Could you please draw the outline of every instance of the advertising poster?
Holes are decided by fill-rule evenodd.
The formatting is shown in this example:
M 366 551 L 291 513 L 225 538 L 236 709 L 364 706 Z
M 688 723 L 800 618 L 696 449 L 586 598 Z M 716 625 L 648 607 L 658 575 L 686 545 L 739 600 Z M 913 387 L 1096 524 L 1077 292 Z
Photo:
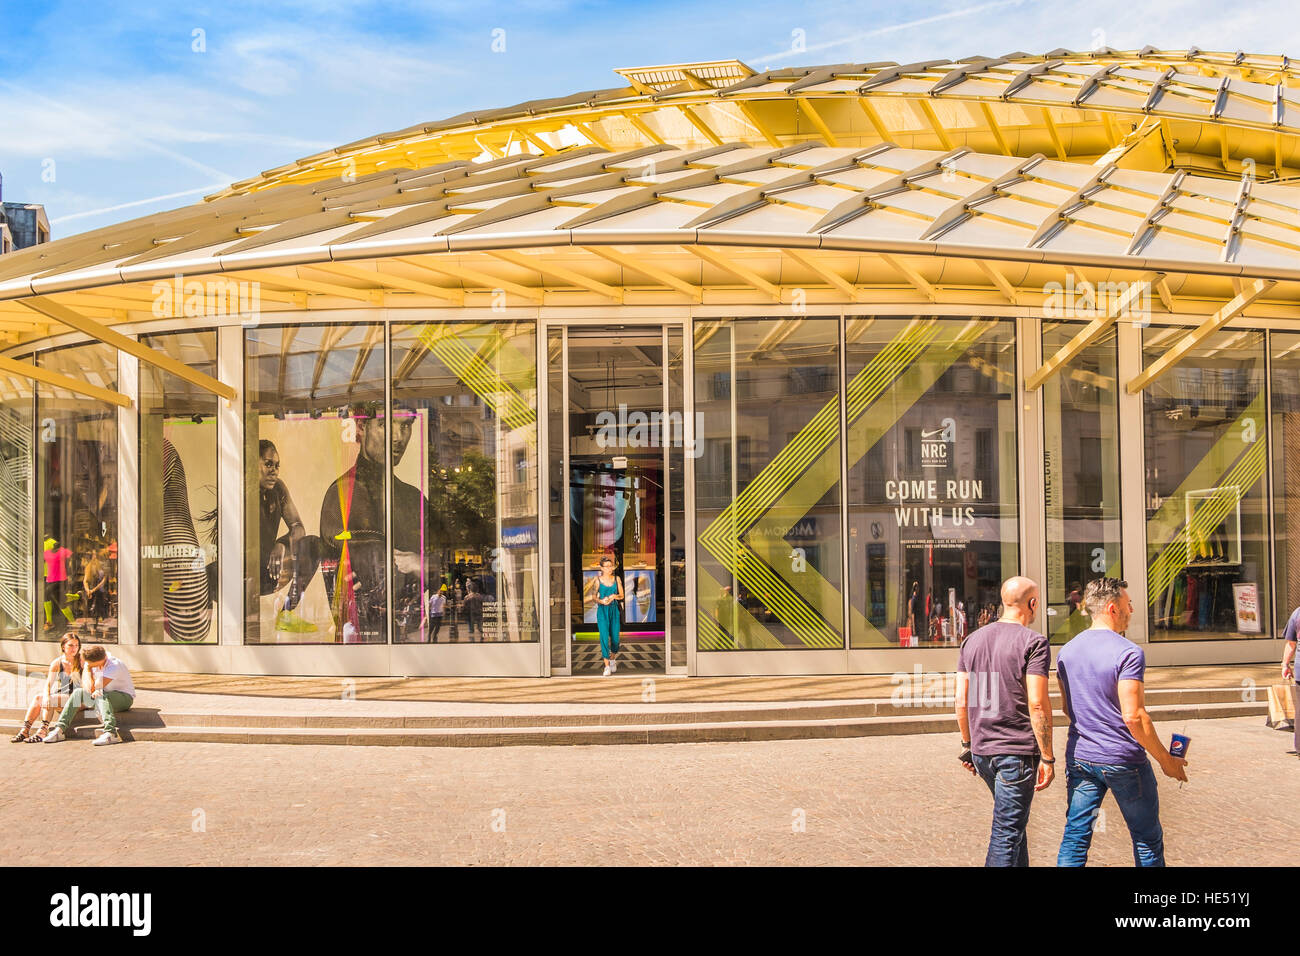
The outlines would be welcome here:
M 217 639 L 216 601 L 217 597 L 217 474 L 215 421 L 206 419 L 198 423 L 187 417 L 143 418 L 141 428 L 155 433 L 142 435 L 142 446 L 152 454 L 142 463 L 144 497 L 141 530 L 142 642 L 215 643 Z
M 656 621 L 656 571 L 648 569 L 643 570 L 624 570 L 624 592 L 626 600 L 625 620 L 630 623 L 652 623 Z
M 1236 619 L 1236 629 L 1242 633 L 1261 633 L 1262 627 L 1259 613 L 1258 592 L 1257 583 L 1233 584 L 1233 591 Z
M 384 506 L 386 434 L 381 416 L 348 413 L 345 417 L 335 413 L 319 415 L 259 416 L 258 497 L 260 588 L 259 624 L 261 641 L 289 643 L 378 643 L 387 641 L 386 547 Z

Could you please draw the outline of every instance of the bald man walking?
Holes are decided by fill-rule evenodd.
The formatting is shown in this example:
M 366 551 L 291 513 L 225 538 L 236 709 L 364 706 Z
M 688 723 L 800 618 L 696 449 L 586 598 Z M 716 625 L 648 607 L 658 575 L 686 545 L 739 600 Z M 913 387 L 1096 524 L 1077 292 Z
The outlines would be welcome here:
M 961 645 L 956 678 L 956 715 L 961 736 L 960 762 L 968 771 L 982 778 L 994 796 L 994 811 L 985 866 L 1029 866 L 1026 831 L 1033 794 L 1048 787 L 1054 778 L 1052 717 L 1048 687 L 1050 649 L 1046 637 L 1031 629 L 1039 604 L 1039 588 L 1033 580 L 1020 576 L 1008 579 L 1001 588 L 1003 610 L 999 619 L 973 632 Z

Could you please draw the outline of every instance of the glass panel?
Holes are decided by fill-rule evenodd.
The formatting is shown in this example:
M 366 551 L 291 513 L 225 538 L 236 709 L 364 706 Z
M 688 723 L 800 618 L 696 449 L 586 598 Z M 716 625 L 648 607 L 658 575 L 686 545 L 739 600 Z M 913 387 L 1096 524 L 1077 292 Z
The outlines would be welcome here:
M 954 644 L 998 612 L 1000 583 L 1018 570 L 1017 445 L 1015 397 L 1015 329 L 1012 321 L 953 318 L 878 319 L 851 316 L 846 323 L 846 348 L 852 645 L 856 648 Z
M 1082 589 L 1089 579 L 1104 576 L 1121 577 L 1121 556 L 1117 374 L 1117 338 L 1113 328 L 1082 351 L 1044 385 L 1044 466 L 1047 558 L 1046 579 L 1047 630 L 1053 643 L 1063 643 L 1091 624 L 1081 605 Z M 1050 357 L 1087 325 L 1082 322 L 1044 322 L 1042 337 L 1043 356 Z
M 383 325 L 341 324 L 254 328 L 245 332 L 246 364 L 245 452 L 246 472 L 246 639 L 248 643 L 381 643 L 387 640 L 386 448 L 384 342 Z
M 1273 463 L 1273 496 L 1276 573 L 1275 633 L 1282 634 L 1289 616 L 1300 604 L 1300 334 L 1274 332 L 1269 335 L 1272 361 L 1271 380 L 1272 423 L 1271 444 Z
M 20 640 L 32 639 L 34 567 L 35 550 L 32 531 L 33 507 L 32 488 L 33 390 L 28 379 L 0 375 L 0 638 Z
M 1267 465 L 1264 376 L 1264 336 L 1262 332 L 1226 331 L 1210 336 L 1169 372 L 1144 389 L 1147 544 L 1147 582 L 1151 641 L 1265 636 L 1270 631 L 1260 610 L 1269 606 L 1268 520 L 1264 473 Z M 1170 348 L 1187 329 L 1153 328 L 1144 331 L 1144 363 L 1148 365 Z
M 448 322 L 395 327 L 392 334 L 394 619 L 394 640 L 401 642 L 535 641 L 539 638 L 538 567 L 536 332 L 535 323 Z
M 215 643 L 218 637 L 217 604 L 218 487 L 217 396 L 143 361 L 139 366 L 140 580 L 140 643 Z M 210 376 L 216 376 L 217 333 L 213 330 L 143 336 L 140 342 Z
M 671 642 L 669 662 L 672 667 L 683 668 L 687 665 L 686 613 L 687 609 L 686 573 L 687 541 L 685 523 L 685 481 L 684 458 L 686 437 L 684 428 L 674 424 L 675 432 L 670 431 L 668 452 L 669 468 L 669 505 L 668 572 Z M 683 330 L 679 325 L 668 326 L 668 352 L 666 365 L 670 423 L 684 423 L 685 348 Z
M 663 329 L 657 326 L 568 329 L 569 551 L 568 578 L 572 673 L 599 670 L 602 666 L 601 627 L 618 631 L 618 651 L 611 638 L 609 649 L 624 670 L 662 673 L 665 663 L 665 553 L 663 444 L 667 429 L 664 420 Z M 613 559 L 612 576 L 623 585 L 624 603 L 600 605 L 601 561 Z
M 566 562 L 566 530 L 564 500 L 567 478 L 564 467 L 565 413 L 563 394 L 563 328 L 550 328 L 547 341 L 548 391 L 548 523 L 550 538 L 549 598 L 550 602 L 550 666 L 554 672 L 564 672 L 568 666 L 568 629 L 565 570 Z
M 117 406 L 45 385 L 37 386 L 38 473 L 38 528 L 42 561 L 39 572 L 43 590 L 42 639 L 53 640 L 72 627 L 78 626 L 86 642 L 117 640 L 118 435 Z M 38 355 L 38 365 L 60 374 L 108 389 L 117 389 L 117 351 L 107 346 L 96 344 L 59 349 Z
M 841 508 L 840 504 L 840 394 L 838 318 L 793 318 L 698 320 L 695 326 L 695 399 L 702 446 L 696 465 L 696 503 L 698 532 L 698 648 L 703 651 L 843 648 Z

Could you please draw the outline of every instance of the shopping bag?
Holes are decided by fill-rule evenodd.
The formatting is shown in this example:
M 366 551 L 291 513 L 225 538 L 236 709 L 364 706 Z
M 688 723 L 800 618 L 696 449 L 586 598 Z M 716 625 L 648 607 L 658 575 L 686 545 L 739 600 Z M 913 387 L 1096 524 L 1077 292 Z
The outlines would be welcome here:
M 1294 730 L 1295 710 L 1291 685 L 1287 684 L 1269 685 L 1268 694 L 1269 709 L 1266 725 L 1272 729 Z
M 899 647 L 910 647 L 912 643 L 911 627 L 900 626 L 898 629 L 899 643 Z

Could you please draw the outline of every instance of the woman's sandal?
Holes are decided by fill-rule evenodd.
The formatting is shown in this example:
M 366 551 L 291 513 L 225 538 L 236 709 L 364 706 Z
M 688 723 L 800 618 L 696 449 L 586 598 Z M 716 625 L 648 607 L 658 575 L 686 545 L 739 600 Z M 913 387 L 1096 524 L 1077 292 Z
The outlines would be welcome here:
M 26 743 L 38 743 L 43 742 L 43 738 L 49 733 L 49 722 L 43 722 L 40 730 L 32 732 L 26 739 Z
M 12 743 L 24 742 L 29 739 L 28 734 L 26 730 L 20 729 L 11 739 Z

